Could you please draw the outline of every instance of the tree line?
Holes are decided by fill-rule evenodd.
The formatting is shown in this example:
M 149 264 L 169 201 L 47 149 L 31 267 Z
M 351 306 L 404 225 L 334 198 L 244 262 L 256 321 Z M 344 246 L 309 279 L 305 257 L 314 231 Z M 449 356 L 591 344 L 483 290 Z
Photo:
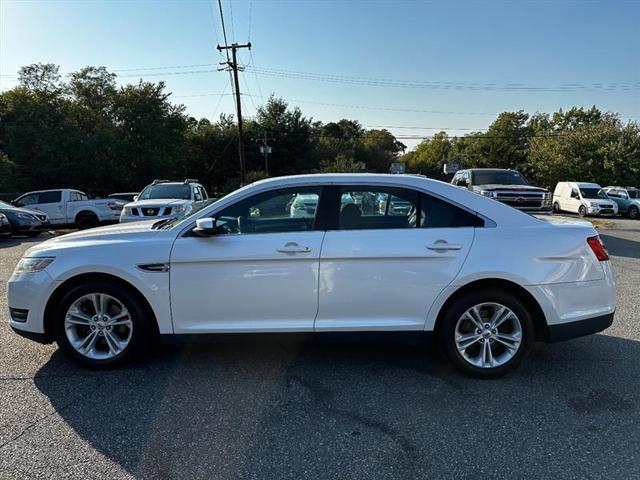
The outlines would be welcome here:
M 94 195 L 103 195 L 117 191 L 138 191 L 155 178 L 177 179 L 198 178 L 212 195 L 220 195 L 238 187 L 239 167 L 237 149 L 237 129 L 232 115 L 222 115 L 215 121 L 188 116 L 183 105 L 173 103 L 164 83 L 146 82 L 117 86 L 115 74 L 102 67 L 86 67 L 63 78 L 54 64 L 34 64 L 20 68 L 18 86 L 0 94 L 0 192 L 15 192 L 58 187 L 78 188 Z M 259 149 L 265 136 L 273 149 L 268 159 L 270 176 L 315 172 L 388 172 L 392 162 L 404 162 L 408 172 L 441 178 L 444 163 L 468 167 L 516 168 L 539 184 L 552 187 L 559 180 L 594 181 L 603 184 L 640 185 L 640 131 L 636 122 L 623 123 L 618 114 L 592 109 L 575 108 L 550 114 L 538 113 L 530 115 L 522 111 L 501 113 L 485 132 L 473 132 L 462 137 L 451 137 L 444 131 L 424 140 L 411 151 L 386 129 L 366 129 L 357 121 L 346 119 L 325 123 L 304 116 L 300 108 L 289 106 L 285 100 L 272 96 L 245 125 L 247 178 L 251 181 L 265 176 L 264 159 Z

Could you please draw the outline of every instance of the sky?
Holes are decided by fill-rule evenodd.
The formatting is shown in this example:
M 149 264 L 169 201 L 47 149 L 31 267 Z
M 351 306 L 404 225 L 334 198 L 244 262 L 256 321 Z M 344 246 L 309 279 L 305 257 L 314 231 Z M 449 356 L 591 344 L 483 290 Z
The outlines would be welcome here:
M 304 115 L 325 122 L 347 118 L 357 120 L 367 128 L 386 127 L 399 137 L 427 136 L 444 129 L 453 136 L 486 129 L 501 111 L 551 112 L 576 106 L 595 106 L 621 115 L 625 121 L 640 121 L 640 1 L 465 1 L 341 0 L 222 0 L 228 42 L 252 43 L 252 50 L 239 50 L 241 64 L 248 66 L 240 75 L 244 115 L 251 117 L 271 93 L 302 109 Z M 38 62 L 58 64 L 64 74 L 88 65 L 104 66 L 118 74 L 118 83 L 164 80 L 174 102 L 184 104 L 190 115 L 215 119 L 222 113 L 235 113 L 229 74 L 217 69 L 223 58 L 215 48 L 223 39 L 217 0 L 190 1 L 114 0 L 0 0 L 0 91 L 16 86 L 17 72 L 22 65 Z M 402 141 L 411 149 L 419 140 L 407 137 Z

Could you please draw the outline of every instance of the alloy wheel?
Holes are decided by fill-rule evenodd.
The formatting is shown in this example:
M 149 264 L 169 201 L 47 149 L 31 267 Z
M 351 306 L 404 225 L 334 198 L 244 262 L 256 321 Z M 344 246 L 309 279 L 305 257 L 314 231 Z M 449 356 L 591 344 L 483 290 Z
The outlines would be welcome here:
M 65 315 L 64 326 L 66 337 L 73 348 L 82 355 L 93 360 L 107 360 L 115 357 L 125 351 L 131 339 L 133 330 L 133 323 L 130 313 L 121 301 L 114 297 L 103 293 L 90 293 L 82 296 L 73 302 Z
M 487 369 L 498 367 L 507 363 L 516 355 L 521 346 L 523 338 L 522 325 L 516 314 L 509 308 L 499 303 L 487 302 L 472 306 L 458 320 L 455 329 L 455 343 L 459 354 L 466 362 L 476 367 Z

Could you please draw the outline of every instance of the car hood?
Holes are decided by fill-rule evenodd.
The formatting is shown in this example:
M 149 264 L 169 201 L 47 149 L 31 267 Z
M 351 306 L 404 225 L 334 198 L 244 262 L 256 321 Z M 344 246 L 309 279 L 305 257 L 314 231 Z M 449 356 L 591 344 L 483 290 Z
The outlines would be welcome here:
M 511 190 L 531 192 L 548 192 L 548 190 L 544 188 L 527 185 L 521 185 L 513 184 L 515 185 L 501 184 L 486 184 L 482 185 L 475 185 L 474 187 L 480 190 L 490 191 L 497 190 Z
M 17 214 L 18 213 L 26 213 L 39 216 L 46 215 L 44 212 L 38 210 L 25 208 L 21 207 L 0 207 L 0 213 L 9 213 L 9 214 L 13 213 Z
M 145 200 L 141 200 L 134 202 L 127 203 L 124 207 L 131 208 L 149 208 L 171 206 L 187 205 L 191 203 L 191 200 L 179 199 L 149 199 Z
M 112 225 L 79 231 L 50 239 L 35 246 L 27 250 L 25 256 L 44 256 L 56 250 L 76 247 L 81 246 L 85 247 L 119 243 L 127 243 L 138 242 L 152 238 L 163 232 L 151 229 L 156 220 L 145 221 Z

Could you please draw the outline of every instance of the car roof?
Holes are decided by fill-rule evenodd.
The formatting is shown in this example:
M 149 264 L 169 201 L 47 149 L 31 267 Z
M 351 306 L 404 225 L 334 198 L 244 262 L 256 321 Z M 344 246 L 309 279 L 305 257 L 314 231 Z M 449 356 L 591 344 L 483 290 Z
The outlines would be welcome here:
M 587 182 L 569 182 L 572 183 L 579 187 L 596 188 L 602 188 L 599 184 L 595 183 Z

